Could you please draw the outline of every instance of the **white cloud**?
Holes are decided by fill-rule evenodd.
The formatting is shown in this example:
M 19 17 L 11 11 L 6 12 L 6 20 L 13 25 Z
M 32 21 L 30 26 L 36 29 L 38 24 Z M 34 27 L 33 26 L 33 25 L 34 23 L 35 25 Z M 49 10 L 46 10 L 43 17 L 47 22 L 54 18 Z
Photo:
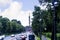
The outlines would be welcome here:
M 0 3 L 7 4 L 5 3 L 9 3 L 13 0 L 0 0 Z
M 5 1 L 5 3 L 10 1 L 12 0 L 0 0 L 1 3 L 4 3 Z
M 0 0 L 0 6 L 4 7 L 12 2 L 12 0 Z
M 28 20 L 28 16 L 30 12 L 32 16 L 32 11 L 29 10 L 25 11 L 22 10 L 22 3 L 20 1 L 20 3 L 15 1 L 10 3 L 10 7 L 6 9 L 4 10 L 6 11 L 0 12 L 0 15 L 3 15 L 1 16 L 6 17 L 10 19 L 10 20 L 15 19 L 20 20 L 23 25 L 26 26 L 27 26 L 29 21 Z
M 18 12 L 19 12 L 20 9 L 21 9 L 22 6 L 22 4 L 20 4 L 18 2 L 13 2 L 10 4 L 10 7 L 8 9 L 5 9 L 5 11 L 1 13 L 2 15 L 6 17 L 9 17 L 11 20 L 13 17 L 15 18 L 18 17 L 16 16 L 17 15 L 19 14 Z M 12 18 L 11 18 L 12 17 Z

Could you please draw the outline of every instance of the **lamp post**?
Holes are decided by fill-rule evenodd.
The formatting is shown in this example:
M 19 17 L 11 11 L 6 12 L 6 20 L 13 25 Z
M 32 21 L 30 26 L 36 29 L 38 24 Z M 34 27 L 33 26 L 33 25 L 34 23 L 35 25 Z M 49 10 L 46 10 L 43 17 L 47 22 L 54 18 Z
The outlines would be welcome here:
M 57 0 L 53 0 L 52 2 L 51 11 L 52 9 L 53 19 L 53 23 L 52 32 L 52 36 L 51 40 L 57 40 L 56 32 L 57 33 L 56 31 L 58 30 L 56 30 L 57 24 L 57 17 L 56 8 L 58 5 L 58 4 Z

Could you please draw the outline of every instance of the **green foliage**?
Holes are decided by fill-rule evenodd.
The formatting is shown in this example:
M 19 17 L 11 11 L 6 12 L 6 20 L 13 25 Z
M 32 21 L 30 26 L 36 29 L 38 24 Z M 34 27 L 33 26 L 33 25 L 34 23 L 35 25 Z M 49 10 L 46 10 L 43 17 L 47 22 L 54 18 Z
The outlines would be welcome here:
M 40 31 L 41 28 L 42 32 L 52 32 L 53 22 L 53 16 L 52 12 L 53 12 L 51 9 L 51 5 L 48 4 L 47 7 L 48 10 L 41 10 L 41 8 L 37 6 L 33 7 L 35 8 L 33 12 L 33 19 L 32 24 L 32 28 L 36 35 L 37 34 L 38 35 Z M 60 34 L 60 3 L 59 1 L 59 6 L 55 7 L 56 8 L 55 12 L 58 14 L 56 14 L 57 16 L 57 32 L 59 32 Z M 47 3 L 53 2 L 48 0 L 47 0 L 44 2 L 49 2 Z M 45 29 L 46 27 L 46 31 Z M 49 8 L 48 9 L 48 7 L 49 7 Z M 41 19 L 43 20 L 40 20 Z M 36 31 L 36 29 L 37 29 L 37 30 Z
M 46 37 L 51 39 L 51 33 L 43 33 L 47 36 Z M 57 40 L 60 40 L 60 33 L 57 33 Z
M 39 31 L 40 25 L 39 19 L 40 17 L 40 8 L 36 6 L 35 7 L 35 12 L 34 10 L 33 15 L 34 19 L 33 17 L 32 28 L 33 30 L 37 35 L 38 33 L 40 30 Z M 37 29 L 37 30 L 36 31 L 36 29 Z
M 19 33 L 23 31 L 24 31 L 24 28 L 22 24 L 21 26 L 21 22 L 16 20 L 17 19 L 13 19 L 11 22 L 8 18 L 2 18 L 4 17 L 0 16 L 0 36 L 1 34 L 14 33 Z
M 43 34 L 44 31 L 45 36 L 46 35 L 48 39 L 49 40 L 51 40 L 52 32 L 52 28 L 54 24 L 53 23 L 54 19 L 53 21 L 54 14 L 53 16 L 53 10 L 51 10 L 51 5 L 49 4 L 48 3 L 47 8 L 49 10 L 43 10 L 39 8 L 41 7 L 36 6 L 35 7 L 34 12 L 33 10 L 33 15 L 32 28 L 34 32 L 37 36 L 41 36 L 39 35 Z M 56 18 L 57 18 L 56 20 L 57 24 L 56 22 L 57 28 L 56 26 L 57 31 L 57 40 L 60 40 L 60 35 L 58 33 L 60 33 L 60 1 L 58 1 L 59 3 L 57 7 L 55 7 L 55 10 L 54 10 L 56 14 Z M 52 2 L 52 0 L 47 0 L 44 2 L 53 3 Z M 42 5 L 43 8 L 43 5 L 44 4 L 39 4 Z M 44 5 L 45 7 L 46 5 L 46 3 Z M 51 32 L 49 33 L 47 33 L 47 32 Z M 41 34 L 40 32 L 41 32 L 42 32 Z M 46 33 L 45 35 L 45 31 Z M 43 20 L 40 20 L 41 19 Z M 46 28 L 46 29 L 45 30 L 45 28 Z M 38 40 L 39 40 L 39 39 L 38 38 Z
M 35 38 L 38 40 L 40 40 L 40 38 L 38 37 Z
M 58 23 L 57 28 L 57 32 L 59 32 L 60 34 L 60 23 Z

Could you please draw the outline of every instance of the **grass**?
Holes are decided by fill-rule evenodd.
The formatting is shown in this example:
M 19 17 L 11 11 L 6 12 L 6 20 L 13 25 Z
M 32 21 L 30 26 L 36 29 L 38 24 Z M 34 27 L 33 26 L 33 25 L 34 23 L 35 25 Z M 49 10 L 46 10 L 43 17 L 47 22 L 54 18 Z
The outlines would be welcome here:
M 57 37 L 60 37 L 60 33 L 57 33 Z
M 40 40 L 39 36 L 36 36 L 35 34 L 36 39 L 35 37 L 36 40 Z
M 47 37 L 47 40 L 51 40 L 51 39 Z
M 38 38 L 37 36 L 37 40 L 40 40 L 39 36 Z
M 44 33 L 46 36 L 46 38 L 47 36 L 49 40 L 51 39 L 51 35 L 53 34 L 50 33 Z M 60 33 L 57 33 L 57 40 L 60 40 Z
M 57 40 L 60 40 L 60 33 L 57 33 Z
M 41 38 L 37 37 L 36 36 L 37 40 L 41 40 L 39 39 Z M 47 40 L 51 40 L 51 39 L 47 37 Z
M 46 33 L 43 33 L 43 36 L 44 34 L 47 38 L 47 40 L 51 40 L 51 37 L 52 33 L 48 33 L 50 32 Z M 60 40 L 60 33 L 57 33 L 57 40 Z M 40 37 L 35 35 L 36 36 L 36 40 L 40 40 Z

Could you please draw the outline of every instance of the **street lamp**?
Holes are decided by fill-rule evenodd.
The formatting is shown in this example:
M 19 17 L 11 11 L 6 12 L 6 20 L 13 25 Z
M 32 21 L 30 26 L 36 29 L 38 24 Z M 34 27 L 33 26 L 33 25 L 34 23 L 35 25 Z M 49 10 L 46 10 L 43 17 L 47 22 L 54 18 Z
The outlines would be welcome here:
M 53 0 L 51 1 L 53 2 L 48 4 L 51 5 L 51 8 L 53 16 L 53 22 L 52 33 L 52 39 L 50 40 L 57 40 L 56 32 L 57 33 L 56 31 L 58 30 L 56 30 L 57 24 L 57 14 L 56 10 L 57 12 L 56 8 L 58 7 L 59 3 L 57 0 Z
M 57 23 L 56 25 L 57 21 L 57 17 L 56 8 L 58 5 L 58 4 L 57 0 L 56 1 L 54 0 L 52 2 L 51 11 L 52 9 L 53 18 L 53 22 L 52 33 L 52 39 L 50 40 L 57 40 L 56 32 L 57 30 L 56 31 Z

